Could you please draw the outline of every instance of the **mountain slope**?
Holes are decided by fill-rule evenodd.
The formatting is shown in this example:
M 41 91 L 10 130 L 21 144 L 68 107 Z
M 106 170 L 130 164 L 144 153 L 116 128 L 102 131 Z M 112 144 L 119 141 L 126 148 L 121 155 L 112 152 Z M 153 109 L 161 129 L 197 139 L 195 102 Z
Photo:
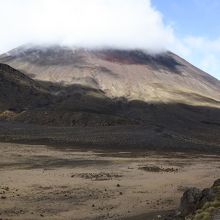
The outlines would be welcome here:
M 16 70 L 5 64 L 0 64 L 0 111 L 8 110 L 12 109 L 17 112 L 21 111 L 27 108 L 34 108 L 38 107 L 45 106 L 50 102 L 50 94 L 35 81 L 31 79 L 19 71 Z
M 220 90 L 219 81 L 189 64 L 177 56 L 169 52 L 164 54 L 150 55 L 140 51 L 98 50 L 73 49 L 60 47 L 38 48 L 21 48 L 1 56 L 0 60 L 22 69 L 23 73 L 5 64 L 0 64 L 0 139 L 24 140 L 24 133 L 29 141 L 44 140 L 54 143 L 65 142 L 76 146 L 135 147 L 144 147 L 150 149 L 197 150 L 219 152 L 220 140 L 220 107 L 219 100 Z M 32 125 L 23 125 L 28 122 Z M 32 124 L 43 125 L 39 127 Z
M 78 85 L 69 86 L 65 86 L 33 80 L 19 71 L 5 64 L 0 64 L 0 120 L 2 119 L 6 120 L 47 125 L 63 125 L 67 126 L 82 125 L 100 125 L 129 124 L 133 124 L 132 120 L 129 120 L 125 117 L 121 116 L 118 110 L 117 105 L 114 101 L 105 96 L 102 91 Z
M 55 46 L 47 47 L 30 47 L 26 46 L 15 49 L 0 57 L 0 62 L 8 63 L 13 67 L 22 71 L 33 79 L 68 85 L 78 84 L 103 91 L 105 95 L 111 98 L 119 97 L 123 97 L 129 100 L 136 100 L 154 103 L 183 103 L 193 105 L 200 105 L 219 106 L 220 96 L 220 82 L 214 78 L 193 66 L 176 55 L 170 52 L 154 55 L 147 54 L 146 52 L 138 51 L 106 50 L 108 49 L 98 50 L 75 49 L 64 47 Z

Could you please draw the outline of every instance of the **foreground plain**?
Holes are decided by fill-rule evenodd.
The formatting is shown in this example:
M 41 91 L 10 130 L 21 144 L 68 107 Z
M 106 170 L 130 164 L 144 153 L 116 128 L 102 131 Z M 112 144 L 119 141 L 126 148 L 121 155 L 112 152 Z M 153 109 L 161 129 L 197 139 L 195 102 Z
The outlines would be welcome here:
M 44 145 L 37 145 L 6 143 L 0 143 L 0 153 L 1 157 L 0 166 L 0 218 L 5 219 L 77 219 L 83 219 L 138 219 L 132 216 L 148 216 L 144 213 L 153 213 L 157 214 L 176 209 L 178 206 L 181 195 L 187 188 L 193 186 L 201 188 L 209 187 L 218 176 L 220 172 L 220 157 L 213 155 L 207 155 L 188 153 L 173 153 L 140 152 L 92 151 L 87 150 L 83 151 L 78 148 L 67 148 L 51 147 Z

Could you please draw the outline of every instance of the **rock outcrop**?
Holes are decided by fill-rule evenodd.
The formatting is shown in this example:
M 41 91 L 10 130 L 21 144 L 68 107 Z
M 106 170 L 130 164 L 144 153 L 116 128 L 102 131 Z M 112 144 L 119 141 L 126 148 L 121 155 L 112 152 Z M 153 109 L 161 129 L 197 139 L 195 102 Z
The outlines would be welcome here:
M 202 190 L 195 188 L 191 188 L 184 192 L 184 193 L 181 199 L 180 206 L 175 217 L 169 219 L 182 220 L 216 220 L 220 219 L 218 218 L 220 211 L 220 179 L 219 179 L 214 182 L 213 187 Z

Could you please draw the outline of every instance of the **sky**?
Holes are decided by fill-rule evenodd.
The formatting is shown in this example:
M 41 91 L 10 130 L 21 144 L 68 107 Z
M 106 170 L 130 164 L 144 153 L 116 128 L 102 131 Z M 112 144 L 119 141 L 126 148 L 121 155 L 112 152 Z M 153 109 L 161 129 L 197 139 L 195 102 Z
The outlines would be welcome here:
M 101 48 L 105 47 L 123 49 L 143 49 L 153 53 L 157 53 L 170 50 L 181 56 L 193 64 L 217 78 L 220 79 L 220 0 L 105 0 L 0 0 L 0 54 L 24 44 L 57 44 L 69 46 L 96 48 Z
M 186 53 L 180 51 L 179 54 L 192 63 L 220 80 L 220 0 L 152 0 L 152 4 L 157 10 L 161 12 L 163 16 L 163 20 L 165 24 L 170 24 L 175 32 L 176 37 L 188 51 Z

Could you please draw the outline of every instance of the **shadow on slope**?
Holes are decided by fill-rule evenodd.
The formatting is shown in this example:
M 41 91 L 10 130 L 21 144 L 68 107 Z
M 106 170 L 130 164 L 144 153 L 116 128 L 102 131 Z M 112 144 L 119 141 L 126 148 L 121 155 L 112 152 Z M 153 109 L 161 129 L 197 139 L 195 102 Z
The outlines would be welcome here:
M 97 148 L 113 150 L 113 149 L 132 150 L 156 150 L 187 151 L 191 151 L 211 153 L 220 153 L 220 124 L 219 120 L 220 116 L 220 109 L 205 107 L 196 107 L 179 104 L 168 104 L 170 105 L 157 104 L 135 103 L 118 101 L 107 103 L 110 108 L 103 107 L 102 111 L 97 109 L 81 108 L 77 105 L 69 106 L 69 110 L 64 110 L 63 107 L 59 109 L 53 109 L 52 107 L 45 109 L 34 109 L 19 113 L 17 116 L 4 122 L 0 122 L 0 139 L 4 141 L 10 141 L 41 144 L 52 144 L 60 147 L 69 146 L 73 146 L 91 148 Z
M 115 147 L 125 147 L 154 149 L 197 150 L 209 151 L 211 150 L 220 151 L 220 108 L 192 106 L 179 103 L 172 103 L 168 104 L 160 103 L 147 103 L 139 101 L 129 101 L 124 98 L 113 99 L 106 97 L 103 91 L 85 87 L 79 85 L 67 86 L 45 82 L 37 82 L 30 79 L 21 73 L 5 65 L 1 66 L 0 77 L 4 80 L 1 86 L 0 101 L 1 108 L 0 119 L 2 121 L 0 125 L 0 138 L 5 141 L 9 140 L 37 142 L 62 143 L 73 144 L 76 146 L 94 146 L 114 148 Z M 211 102 L 217 102 L 214 100 L 208 100 Z

